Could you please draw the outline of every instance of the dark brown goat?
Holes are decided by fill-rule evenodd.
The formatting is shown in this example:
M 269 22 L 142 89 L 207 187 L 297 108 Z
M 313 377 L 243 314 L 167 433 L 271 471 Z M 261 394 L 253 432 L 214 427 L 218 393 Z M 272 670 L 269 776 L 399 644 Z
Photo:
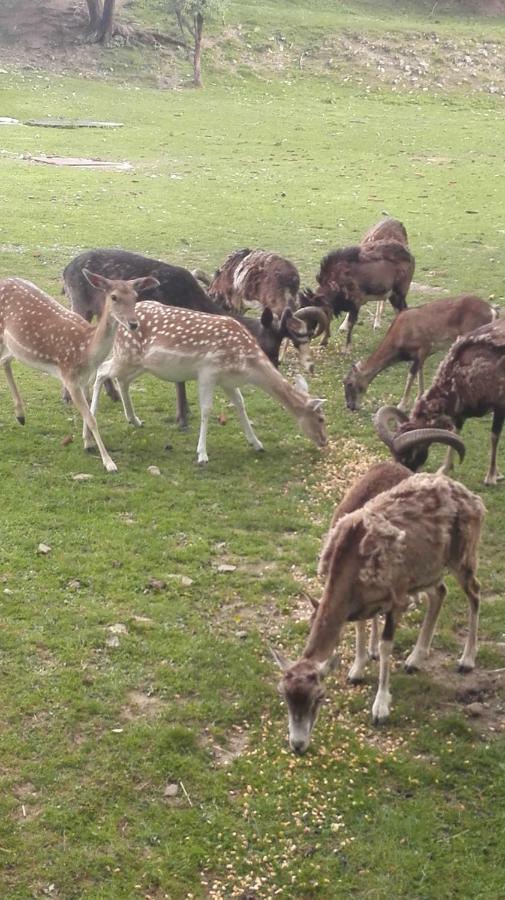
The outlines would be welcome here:
M 209 287 L 209 295 L 227 308 L 241 312 L 245 306 L 258 304 L 264 307 L 269 306 L 279 317 L 287 305 L 294 311 L 297 307 L 297 299 L 300 283 L 298 270 L 292 262 L 277 254 L 260 250 L 243 249 L 229 255 L 215 274 Z
M 139 300 L 155 300 L 165 305 L 217 315 L 231 315 L 209 297 L 201 285 L 187 269 L 169 264 L 134 253 L 117 249 L 100 248 L 82 253 L 73 259 L 66 267 L 63 274 L 66 293 L 70 300 L 72 309 L 88 321 L 101 313 L 103 302 L 101 294 L 90 285 L 81 272 L 86 268 L 110 278 L 122 278 L 154 276 L 160 283 L 158 288 L 140 294 Z M 278 368 L 280 347 L 284 338 L 292 341 L 306 370 L 312 374 L 313 368 L 309 347 L 310 326 L 296 318 L 288 307 L 278 318 L 269 309 L 265 309 L 260 319 L 234 315 L 250 332 L 273 364 Z M 186 427 L 188 410 L 184 385 L 177 384 L 177 420 L 181 427 Z M 107 384 L 106 389 L 114 397 L 115 391 L 111 384 Z M 203 272 L 194 273 L 201 279 Z
M 346 349 L 350 347 L 352 332 L 360 309 L 367 301 L 389 299 L 396 312 L 406 308 L 406 296 L 414 273 L 415 263 L 414 257 L 404 245 L 397 242 L 376 242 L 365 246 L 357 245 L 330 252 L 322 261 L 317 279 L 319 287 L 311 300 L 312 305 L 329 305 L 334 315 L 344 312 L 349 313 L 349 327 L 347 332 Z
M 395 407 L 383 407 L 376 415 L 376 429 L 395 458 L 413 470 L 419 469 L 427 459 L 430 445 L 435 442 L 444 443 L 459 451 L 465 446 L 457 433 L 467 418 L 482 416 L 489 412 L 493 413 L 490 460 L 484 483 L 494 486 L 502 477 L 498 471 L 496 462 L 497 448 L 505 417 L 505 320 L 499 319 L 461 338 L 453 345 L 440 365 L 430 388 L 416 403 L 409 418 Z M 447 473 L 451 469 L 452 455 L 449 451 L 442 470 Z M 393 431 L 388 424 L 391 418 L 396 419 L 397 430 Z

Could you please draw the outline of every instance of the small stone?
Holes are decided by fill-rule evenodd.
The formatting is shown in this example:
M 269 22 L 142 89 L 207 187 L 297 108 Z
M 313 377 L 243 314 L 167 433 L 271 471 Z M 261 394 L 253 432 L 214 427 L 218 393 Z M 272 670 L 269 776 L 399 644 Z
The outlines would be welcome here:
M 118 648 L 120 645 L 119 637 L 116 635 L 111 635 L 111 636 L 107 638 L 105 643 L 108 648 Z
M 237 638 L 241 639 L 239 640 L 244 640 L 247 638 L 248 634 L 246 631 L 238 631 L 236 632 L 235 633 Z
M 72 443 L 74 439 L 72 435 L 67 435 L 62 439 L 61 444 L 63 447 L 67 446 Z
M 13 591 L 8 588 L 5 588 L 3 592 L 5 595 L 9 596 L 13 595 Z
M 479 702 L 473 702 L 466 707 L 466 711 L 467 715 L 473 718 L 477 718 L 482 716 L 484 714 L 485 708 L 483 704 Z
M 81 585 L 81 583 L 76 579 L 72 579 L 67 583 L 67 587 L 71 590 L 75 590 L 76 591 L 80 589 Z
M 162 580 L 163 579 L 158 579 L 151 577 L 147 584 L 147 589 L 157 592 L 161 591 L 166 588 L 166 581 Z
M 152 465 L 147 468 L 147 472 L 153 476 L 160 476 L 161 474 L 161 470 L 156 466 Z
M 86 473 L 79 473 L 73 476 L 73 480 L 79 482 L 85 482 L 91 480 L 93 477 L 93 475 Z
M 179 785 L 175 783 L 171 783 L 166 785 L 164 789 L 164 797 L 174 797 L 178 795 L 179 789 Z
M 37 548 L 37 552 L 42 555 L 48 555 L 51 551 L 51 547 L 47 545 L 44 543 L 40 543 Z
M 192 585 L 194 580 L 190 578 L 190 577 L 182 575 L 180 579 L 182 585 L 188 587 Z
M 121 623 L 117 623 L 107 627 L 108 631 L 112 634 L 118 635 L 121 634 L 127 634 L 127 626 Z
M 237 566 L 229 564 L 221 564 L 217 566 L 217 572 L 222 573 L 227 573 L 236 571 L 237 567 Z

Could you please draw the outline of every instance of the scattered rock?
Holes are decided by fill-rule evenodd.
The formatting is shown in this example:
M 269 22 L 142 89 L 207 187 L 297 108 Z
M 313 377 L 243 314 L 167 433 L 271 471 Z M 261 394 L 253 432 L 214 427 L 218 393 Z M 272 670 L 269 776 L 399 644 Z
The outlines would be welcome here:
M 236 571 L 237 567 L 236 565 L 226 564 L 221 564 L 216 567 L 216 571 L 219 573 L 228 573 Z
M 76 579 L 71 579 L 67 584 L 68 589 L 76 591 L 80 589 L 81 585 L 81 583 Z
M 86 473 L 79 473 L 73 476 L 72 475 L 73 480 L 79 482 L 85 482 L 91 480 L 93 477 L 93 475 Z
M 147 468 L 147 472 L 153 476 L 159 476 L 161 475 L 161 471 L 158 466 L 152 465 Z
M 164 789 L 163 796 L 167 798 L 171 798 L 177 796 L 179 789 L 179 785 L 176 783 L 172 783 L 166 785 Z
M 184 575 L 175 574 L 171 574 L 166 576 L 168 579 L 175 580 L 179 581 L 182 586 L 190 587 L 193 583 L 193 579 L 189 577 Z
M 126 625 L 119 623 L 108 626 L 108 630 L 111 634 L 120 635 L 127 634 L 128 632 Z
M 116 635 L 112 635 L 106 639 L 106 646 L 113 649 L 119 647 L 120 645 L 119 637 Z
M 161 579 L 157 579 L 152 577 L 150 577 L 146 586 L 146 591 L 151 590 L 155 592 L 159 592 L 165 589 L 167 585 L 166 581 Z
M 474 702 L 469 704 L 466 708 L 466 714 L 472 718 L 478 718 L 482 716 L 485 712 L 485 708 L 483 704 L 479 702 Z
M 48 555 L 51 551 L 51 547 L 44 543 L 39 543 L 37 550 L 38 553 L 42 555 Z

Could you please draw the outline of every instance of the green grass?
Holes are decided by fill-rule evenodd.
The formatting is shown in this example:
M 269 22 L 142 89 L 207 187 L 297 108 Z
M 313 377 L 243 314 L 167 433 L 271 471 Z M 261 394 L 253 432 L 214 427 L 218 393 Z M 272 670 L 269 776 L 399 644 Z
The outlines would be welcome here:
M 247 389 L 246 403 L 267 453 L 259 458 L 248 449 L 226 404 L 227 425 L 210 424 L 208 468 L 195 467 L 197 410 L 192 387 L 193 426 L 187 435 L 174 430 L 172 388 L 146 379 L 132 392 L 145 429 L 127 429 L 119 409 L 102 399 L 100 430 L 121 471 L 106 477 L 97 458 L 84 455 L 76 412 L 61 405 L 57 382 L 16 365 L 16 375 L 28 408 L 25 429 L 15 423 L 7 390 L 1 385 L 0 664 L 3 688 L 0 716 L 0 861 L 4 897 L 16 898 L 240 897 L 336 897 L 497 898 L 501 896 L 505 777 L 499 681 L 489 701 L 496 714 L 495 732 L 467 720 L 451 675 L 467 621 L 464 601 L 452 582 L 435 645 L 440 658 L 438 677 L 394 674 L 392 723 L 377 732 L 368 722 L 376 669 L 362 688 L 348 688 L 342 674 L 329 680 L 328 695 L 309 754 L 300 761 L 287 752 L 285 712 L 278 702 L 267 643 L 280 644 L 293 656 L 301 649 L 307 629 L 292 614 L 308 579 L 314 580 L 316 554 L 332 509 L 358 460 L 385 456 L 370 423 L 379 402 L 399 399 L 405 374 L 400 366 L 376 379 L 359 414 L 344 410 L 341 382 L 347 367 L 338 335 L 327 352 L 318 351 L 312 393 L 326 397 L 331 449 L 322 455 L 298 434 L 294 422 L 266 396 Z M 214 72 L 204 92 L 159 92 L 146 87 L 17 73 L 1 75 L 4 116 L 73 116 L 118 119 L 125 127 L 112 132 L 2 128 L 0 165 L 0 275 L 23 275 L 58 296 L 63 266 L 83 247 L 118 245 L 211 271 L 232 248 L 247 245 L 278 249 L 298 262 L 305 282 L 312 285 L 320 257 L 331 247 L 351 242 L 385 210 L 405 220 L 417 261 L 416 281 L 456 292 L 472 290 L 503 302 L 503 237 L 499 163 L 503 145 L 500 100 L 373 93 L 322 78 L 228 79 Z M 484 488 L 490 422 L 473 420 L 466 425 L 467 457 L 459 475 L 489 508 L 480 564 L 484 592 L 480 669 L 499 667 L 504 635 L 503 487 Z M 130 160 L 132 174 L 40 167 L 20 157 L 42 153 Z M 366 317 L 355 331 L 354 356 L 366 354 L 376 341 Z M 421 613 L 415 611 L 398 635 L 398 661 L 411 645 Z M 282 5 L 297 28 L 305 14 L 301 3 Z M 222 766 L 217 747 L 232 750 L 242 745 L 240 757 Z M 110 626 L 124 624 L 118 647 L 110 647 Z M 166 784 L 182 783 L 175 798 L 163 796 Z M 330 3 L 316 6 L 314 17 L 330 15 Z M 373 15 L 373 4 L 352 5 L 361 14 Z M 223 561 L 237 566 L 231 573 L 216 572 Z M 40 541 L 52 547 L 47 557 L 36 553 Z M 72 475 L 91 473 L 93 480 L 78 484 Z M 158 479 L 146 473 L 152 463 L 163 471 Z M 161 591 L 150 586 L 151 577 L 167 582 Z

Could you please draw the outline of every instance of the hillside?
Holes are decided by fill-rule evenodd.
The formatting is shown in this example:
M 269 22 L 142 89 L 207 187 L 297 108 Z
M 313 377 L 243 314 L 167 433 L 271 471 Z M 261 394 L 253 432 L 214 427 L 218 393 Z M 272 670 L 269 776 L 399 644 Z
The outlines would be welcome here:
M 280 4 L 248 4 L 234 0 L 227 11 L 224 26 L 209 22 L 205 37 L 204 68 L 215 77 L 298 77 L 309 74 L 324 76 L 341 83 L 353 82 L 368 89 L 386 86 L 396 91 L 458 91 L 505 95 L 505 26 L 501 2 L 478 3 L 482 16 L 472 15 L 473 4 L 440 3 L 435 10 L 432 1 L 381 5 L 361 0 L 338 5 L 322 0 L 310 5 L 293 0 Z M 150 81 L 160 87 L 176 87 L 186 83 L 190 68 L 184 49 L 155 42 L 154 33 L 179 37 L 173 20 L 161 0 L 128 0 L 119 4 L 117 20 L 123 32 L 114 38 L 112 46 L 105 49 L 84 43 L 84 5 L 71 0 L 5 0 L 0 10 L 0 42 L 4 66 L 25 69 L 39 68 L 59 73 L 76 73 L 118 79 Z

